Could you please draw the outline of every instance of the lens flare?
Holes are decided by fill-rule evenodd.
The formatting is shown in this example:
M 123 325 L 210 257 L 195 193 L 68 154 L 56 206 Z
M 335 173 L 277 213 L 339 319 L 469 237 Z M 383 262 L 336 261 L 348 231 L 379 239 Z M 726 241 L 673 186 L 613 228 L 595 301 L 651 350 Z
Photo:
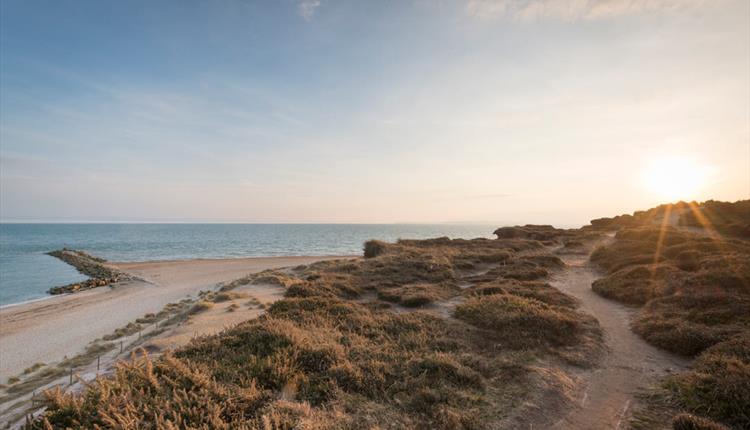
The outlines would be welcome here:
M 706 184 L 711 173 L 711 168 L 699 164 L 692 160 L 684 158 L 662 158 L 651 160 L 644 171 L 641 178 L 645 188 L 663 199 L 670 201 L 684 200 L 689 201 L 697 198 L 697 195 Z

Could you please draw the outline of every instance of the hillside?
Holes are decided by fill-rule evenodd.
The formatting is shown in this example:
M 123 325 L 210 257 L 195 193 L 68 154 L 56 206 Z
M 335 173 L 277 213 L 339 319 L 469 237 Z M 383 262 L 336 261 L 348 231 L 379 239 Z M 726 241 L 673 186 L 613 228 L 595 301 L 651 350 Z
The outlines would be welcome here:
M 433 429 L 594 428 L 623 421 L 634 429 L 741 429 L 750 427 L 750 243 L 728 225 L 745 225 L 744 202 L 729 204 L 710 202 L 659 207 L 630 215 L 592 221 L 592 225 L 573 231 L 533 225 L 499 228 L 496 239 L 457 239 L 401 240 L 395 243 L 366 242 L 363 259 L 327 261 L 248 276 L 202 296 L 184 318 L 206 312 L 232 312 L 238 305 L 216 308 L 213 303 L 239 303 L 241 292 L 254 286 L 273 285 L 283 290 L 284 297 L 266 308 L 264 314 L 214 335 L 200 337 L 173 351 L 157 351 L 153 358 L 141 350 L 108 377 L 101 377 L 80 392 L 49 391 L 44 412 L 27 424 L 27 428 L 345 429 Z M 663 352 L 649 351 L 641 339 L 612 339 L 613 332 L 625 337 L 631 317 L 634 333 Z M 699 213 L 716 224 L 697 226 L 687 213 Z M 691 368 L 682 370 L 670 353 L 681 355 Z M 633 357 L 612 357 L 620 349 Z M 607 299 L 591 300 L 591 290 Z M 650 400 L 633 398 L 633 389 Z M 591 314 L 609 319 L 601 325 Z M 586 402 L 588 394 L 597 392 L 597 399 Z M 615 384 L 628 384 L 619 395 Z

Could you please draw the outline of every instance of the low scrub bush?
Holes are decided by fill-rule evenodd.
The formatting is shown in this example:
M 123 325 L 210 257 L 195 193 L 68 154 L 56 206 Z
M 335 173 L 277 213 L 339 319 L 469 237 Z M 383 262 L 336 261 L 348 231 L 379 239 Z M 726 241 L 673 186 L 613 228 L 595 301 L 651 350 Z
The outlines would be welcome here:
M 682 294 L 665 297 L 650 301 L 636 318 L 633 325 L 634 330 L 652 344 L 682 355 L 695 355 L 715 344 L 750 329 L 750 297 L 725 294 L 710 294 L 710 291 L 699 294 Z
M 383 242 L 375 240 L 370 240 L 364 243 L 364 258 L 373 258 L 383 254 L 386 250 L 387 245 Z
M 400 287 L 387 289 L 380 289 L 378 292 L 378 298 L 387 301 L 397 303 L 403 306 L 410 307 L 417 307 L 441 300 L 445 300 L 454 294 L 459 289 L 445 284 L 433 284 L 422 283 L 418 284 L 411 284 Z
M 198 314 L 213 308 L 215 304 L 209 301 L 207 301 L 203 300 L 196 303 L 190 308 L 189 313 L 190 314 Z
M 716 345 L 707 350 L 695 361 L 692 370 L 673 377 L 668 384 L 686 408 L 692 412 L 708 417 L 736 428 L 750 428 L 750 334 L 745 333 Z
M 480 328 L 494 331 L 504 338 L 512 339 L 524 346 L 541 343 L 558 344 L 569 344 L 577 337 L 582 326 L 580 316 L 574 312 L 567 309 L 550 306 L 538 300 L 520 297 L 508 294 L 475 297 L 456 307 L 455 316 L 460 319 Z
M 672 421 L 672 426 L 673 430 L 729 430 L 727 427 L 710 420 L 690 414 L 682 413 L 675 416 Z

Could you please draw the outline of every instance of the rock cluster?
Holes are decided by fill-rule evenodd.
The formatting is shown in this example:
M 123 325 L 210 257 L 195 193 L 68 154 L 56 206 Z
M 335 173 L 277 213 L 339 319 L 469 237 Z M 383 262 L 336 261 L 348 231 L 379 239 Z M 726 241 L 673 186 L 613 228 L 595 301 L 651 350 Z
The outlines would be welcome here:
M 104 265 L 106 260 L 81 251 L 64 248 L 63 249 L 49 252 L 48 255 L 55 257 L 72 266 L 80 273 L 90 277 L 90 279 L 77 283 L 54 287 L 49 289 L 48 293 L 54 295 L 58 294 L 71 293 L 109 285 L 127 279 L 127 275 L 121 272 Z
M 68 285 L 53 287 L 48 290 L 48 293 L 53 295 L 77 292 L 98 287 L 106 286 L 117 282 L 121 280 L 121 277 L 117 276 L 110 278 L 94 278 L 86 280 L 82 282 L 69 284 Z

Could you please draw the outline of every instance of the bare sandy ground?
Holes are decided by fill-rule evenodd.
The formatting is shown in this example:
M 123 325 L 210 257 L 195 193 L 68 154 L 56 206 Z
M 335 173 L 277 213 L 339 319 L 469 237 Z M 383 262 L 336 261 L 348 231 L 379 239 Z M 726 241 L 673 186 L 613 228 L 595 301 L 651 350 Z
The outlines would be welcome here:
M 256 318 L 265 312 L 265 308 L 274 302 L 283 298 L 284 288 L 278 285 L 258 284 L 252 284 L 234 288 L 231 292 L 238 297 L 228 301 L 216 303 L 213 308 L 195 315 L 191 315 L 188 321 L 170 329 L 143 344 L 143 347 L 152 352 L 162 352 L 169 349 L 175 349 L 185 345 L 191 340 L 196 337 L 216 334 L 243 322 Z
M 321 260 L 352 257 L 325 257 L 306 256 L 302 257 L 280 257 L 123 263 L 111 263 L 111 265 L 145 280 L 121 283 L 112 288 L 105 287 L 0 309 L 0 383 L 38 362 L 47 363 L 59 361 L 65 356 L 71 357 L 80 352 L 93 340 L 107 334 L 148 313 L 158 313 L 167 303 L 175 302 L 204 290 L 213 288 L 217 283 L 230 281 L 262 270 L 306 264 Z M 231 321 L 223 320 L 222 325 Z

